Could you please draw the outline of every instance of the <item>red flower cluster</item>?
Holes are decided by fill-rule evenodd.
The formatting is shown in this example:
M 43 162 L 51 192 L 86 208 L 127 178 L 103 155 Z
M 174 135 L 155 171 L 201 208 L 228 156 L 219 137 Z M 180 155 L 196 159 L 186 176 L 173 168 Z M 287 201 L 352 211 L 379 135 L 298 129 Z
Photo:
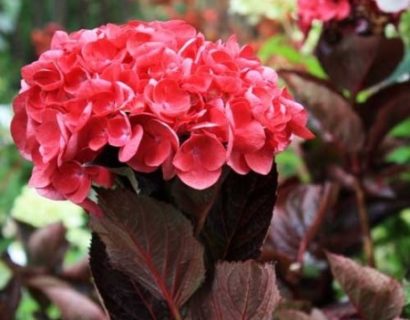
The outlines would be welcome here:
M 82 30 L 69 35 L 61 31 L 56 32 L 49 50 L 43 53 L 38 60 L 22 69 L 22 90 L 14 102 L 15 116 L 12 123 L 12 136 L 24 157 L 34 162 L 34 168 L 30 184 L 48 197 L 67 199 L 85 206 L 89 204 L 87 197 L 92 183 L 108 186 L 112 183 L 109 170 L 92 163 L 107 145 L 118 149 L 118 160 L 138 172 L 149 173 L 161 168 L 165 179 L 170 179 L 176 175 L 190 187 L 204 189 L 214 184 L 220 176 L 222 167 L 226 164 L 241 175 L 252 170 L 265 175 L 271 170 L 273 156 L 286 148 L 294 134 L 308 139 L 312 135 L 305 127 L 307 116 L 303 107 L 291 99 L 287 92 L 277 87 L 277 74 L 272 70 L 262 66 L 249 47 L 239 47 L 234 37 L 225 42 L 209 42 L 191 26 L 181 21 L 157 22 L 146 23 L 137 21 L 122 25 L 109 24 L 92 30 Z

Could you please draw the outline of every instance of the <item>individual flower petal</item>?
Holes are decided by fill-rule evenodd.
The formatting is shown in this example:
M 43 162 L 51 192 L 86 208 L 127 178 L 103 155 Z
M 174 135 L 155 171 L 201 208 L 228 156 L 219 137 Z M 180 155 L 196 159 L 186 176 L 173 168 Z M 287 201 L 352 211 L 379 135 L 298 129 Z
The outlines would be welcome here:
M 131 134 L 131 126 L 129 120 L 126 115 L 119 114 L 107 120 L 107 129 L 108 143 L 113 146 L 117 147 L 121 147 L 127 144 L 130 138 Z
M 189 171 L 185 172 L 181 171 L 177 171 L 177 175 L 184 183 L 193 188 L 199 190 L 203 190 L 210 187 L 217 182 L 222 173 L 221 169 L 213 171 L 209 171 L 203 168 L 199 167 Z
M 141 123 L 143 130 L 143 136 L 136 154 L 128 162 L 129 165 L 137 171 L 144 172 L 151 172 L 155 170 L 165 162 L 175 152 L 179 145 L 178 138 L 172 129 L 164 123 L 155 119 L 143 119 Z
M 253 153 L 248 153 L 244 155 L 245 160 L 250 169 L 260 174 L 264 175 L 268 174 L 271 170 L 273 165 L 273 151 L 268 148 L 264 148 L 260 150 Z
M 129 161 L 132 157 L 134 157 L 138 150 L 143 136 L 143 129 L 141 125 L 137 124 L 132 128 L 132 133 L 131 137 L 128 141 L 124 146 L 120 148 L 119 155 L 119 159 L 121 162 L 125 162 Z
M 62 194 L 68 199 L 76 203 L 80 203 L 84 201 L 87 197 L 91 187 L 91 180 L 85 169 L 79 164 L 75 162 L 67 162 L 57 169 L 54 173 L 52 177 L 52 185 L 58 192 Z
M 177 170 L 177 174 L 183 182 L 196 189 L 200 190 L 211 186 L 221 174 L 221 169 L 226 160 L 226 151 L 222 144 L 214 137 L 205 135 L 192 135 L 188 140 L 183 143 L 175 156 L 173 163 Z
M 171 117 L 179 115 L 187 112 L 191 105 L 190 101 L 190 97 L 188 93 L 181 89 L 176 81 L 167 79 L 165 79 L 158 82 L 154 87 L 152 93 L 153 104 L 151 106 L 154 112 L 160 114 Z

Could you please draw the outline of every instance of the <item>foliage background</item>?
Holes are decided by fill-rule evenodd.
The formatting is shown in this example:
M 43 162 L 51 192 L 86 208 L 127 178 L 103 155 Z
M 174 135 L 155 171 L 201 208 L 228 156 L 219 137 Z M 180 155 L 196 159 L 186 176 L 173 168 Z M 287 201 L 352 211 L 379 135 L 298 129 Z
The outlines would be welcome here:
M 109 22 L 119 23 L 132 19 L 157 19 L 180 18 L 187 20 L 201 30 L 210 39 L 226 38 L 232 32 L 237 34 L 241 42 L 251 42 L 258 51 L 260 57 L 265 63 L 277 68 L 292 67 L 303 69 L 323 78 L 324 74 L 312 51 L 320 31 L 320 26 L 316 26 L 305 44 L 301 44 L 302 35 L 295 28 L 295 1 L 270 1 L 264 8 L 254 4 L 263 1 L 226 0 L 85 0 L 0 0 L 0 229 L 0 254 L 9 256 L 15 263 L 24 264 L 28 261 L 13 218 L 40 228 L 57 221 L 62 221 L 67 229 L 67 238 L 70 245 L 63 262 L 67 266 L 81 262 L 87 254 L 90 235 L 86 228 L 87 218 L 80 209 L 68 203 L 51 201 L 41 198 L 26 186 L 31 170 L 30 164 L 21 159 L 12 143 L 8 128 L 11 117 L 11 102 L 19 87 L 20 75 L 19 71 L 22 66 L 36 59 L 38 50 L 48 45 L 51 31 L 57 28 L 73 31 L 82 28 L 91 28 Z M 375 242 L 376 263 L 379 269 L 403 281 L 410 280 L 410 209 L 405 209 L 389 218 L 371 231 Z M 296 175 L 306 182 L 311 178 L 301 158 L 297 143 L 277 158 L 280 180 Z M 408 78 L 410 73 L 410 13 L 402 16 L 400 32 L 407 42 L 406 57 L 388 81 Z M 17 319 L 40 319 L 40 307 L 28 292 L 24 292 L 22 303 L 18 306 Z M 386 156 L 389 162 L 410 165 L 410 145 L 400 148 Z M 410 121 L 405 119 L 402 123 L 391 131 L 389 135 L 410 141 Z M 0 260 L 0 291 L 5 288 L 11 275 L 9 267 Z M 47 318 L 57 319 L 61 316 L 56 306 L 49 306 L 46 313 Z

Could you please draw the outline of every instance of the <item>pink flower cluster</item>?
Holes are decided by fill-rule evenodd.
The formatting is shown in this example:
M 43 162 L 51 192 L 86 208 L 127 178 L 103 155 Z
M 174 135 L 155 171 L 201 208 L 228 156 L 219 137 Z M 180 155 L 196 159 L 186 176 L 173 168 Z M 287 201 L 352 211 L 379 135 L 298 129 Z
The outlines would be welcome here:
M 410 9 L 410 0 L 298 0 L 298 8 L 299 24 L 301 28 L 305 33 L 310 30 L 313 21 L 316 20 L 324 22 L 333 21 L 338 21 L 346 19 L 356 8 L 361 7 L 371 11 L 377 14 L 398 15 L 405 10 Z
M 107 186 L 112 185 L 112 178 L 108 168 L 96 166 L 94 161 L 107 145 L 118 149 L 118 160 L 138 172 L 149 173 L 161 168 L 165 180 L 178 176 L 186 184 L 197 189 L 204 189 L 214 184 L 220 176 L 222 167 L 226 164 L 239 174 L 247 174 L 250 170 L 266 175 L 271 169 L 274 155 L 287 147 L 293 135 L 308 138 L 312 135 L 305 127 L 307 119 L 306 111 L 277 85 L 277 75 L 273 70 L 262 66 L 249 46 L 240 47 L 234 37 L 225 42 L 209 42 L 191 26 L 181 21 L 155 22 L 148 23 L 135 21 L 124 25 L 109 24 L 92 30 L 82 30 L 69 35 L 61 31 L 56 32 L 52 41 L 51 49 L 43 53 L 38 60 L 22 69 L 22 88 L 14 103 L 15 115 L 12 124 L 12 135 L 23 156 L 35 163 L 30 183 L 46 196 L 56 199 L 68 199 L 86 207 L 89 203 L 88 196 L 92 183 Z
M 346 18 L 350 13 L 351 5 L 349 0 L 298 0 L 298 4 L 299 24 L 303 32 L 309 31 L 313 21 L 318 20 L 324 22 L 332 20 L 342 20 Z

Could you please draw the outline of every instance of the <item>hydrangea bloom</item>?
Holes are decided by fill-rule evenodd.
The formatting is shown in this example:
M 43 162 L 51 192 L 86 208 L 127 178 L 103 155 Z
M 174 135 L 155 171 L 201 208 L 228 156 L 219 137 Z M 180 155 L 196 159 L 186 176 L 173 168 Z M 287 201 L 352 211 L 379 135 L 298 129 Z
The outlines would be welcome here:
M 222 167 L 226 164 L 239 174 L 246 174 L 251 170 L 265 175 L 271 170 L 273 156 L 287 147 L 293 135 L 308 138 L 312 135 L 305 127 L 307 117 L 304 108 L 294 101 L 285 90 L 278 88 L 276 73 L 271 69 L 262 66 L 249 47 L 240 47 L 234 37 L 225 42 L 209 42 L 191 26 L 181 21 L 157 22 L 148 23 L 135 21 L 124 25 L 109 24 L 92 30 L 83 30 L 70 34 L 58 30 L 53 38 L 51 49 L 43 53 L 38 60 L 22 69 L 22 88 L 14 103 L 15 116 L 12 122 L 12 135 L 23 156 L 35 164 L 30 183 L 46 196 L 55 199 L 67 199 L 89 208 L 88 194 L 93 183 L 109 187 L 113 182 L 108 168 L 96 165 L 94 161 L 108 145 L 118 151 L 118 161 L 142 173 L 149 173 L 161 168 L 165 180 L 177 176 L 186 184 L 197 189 L 204 189 L 214 184 L 220 176 Z

